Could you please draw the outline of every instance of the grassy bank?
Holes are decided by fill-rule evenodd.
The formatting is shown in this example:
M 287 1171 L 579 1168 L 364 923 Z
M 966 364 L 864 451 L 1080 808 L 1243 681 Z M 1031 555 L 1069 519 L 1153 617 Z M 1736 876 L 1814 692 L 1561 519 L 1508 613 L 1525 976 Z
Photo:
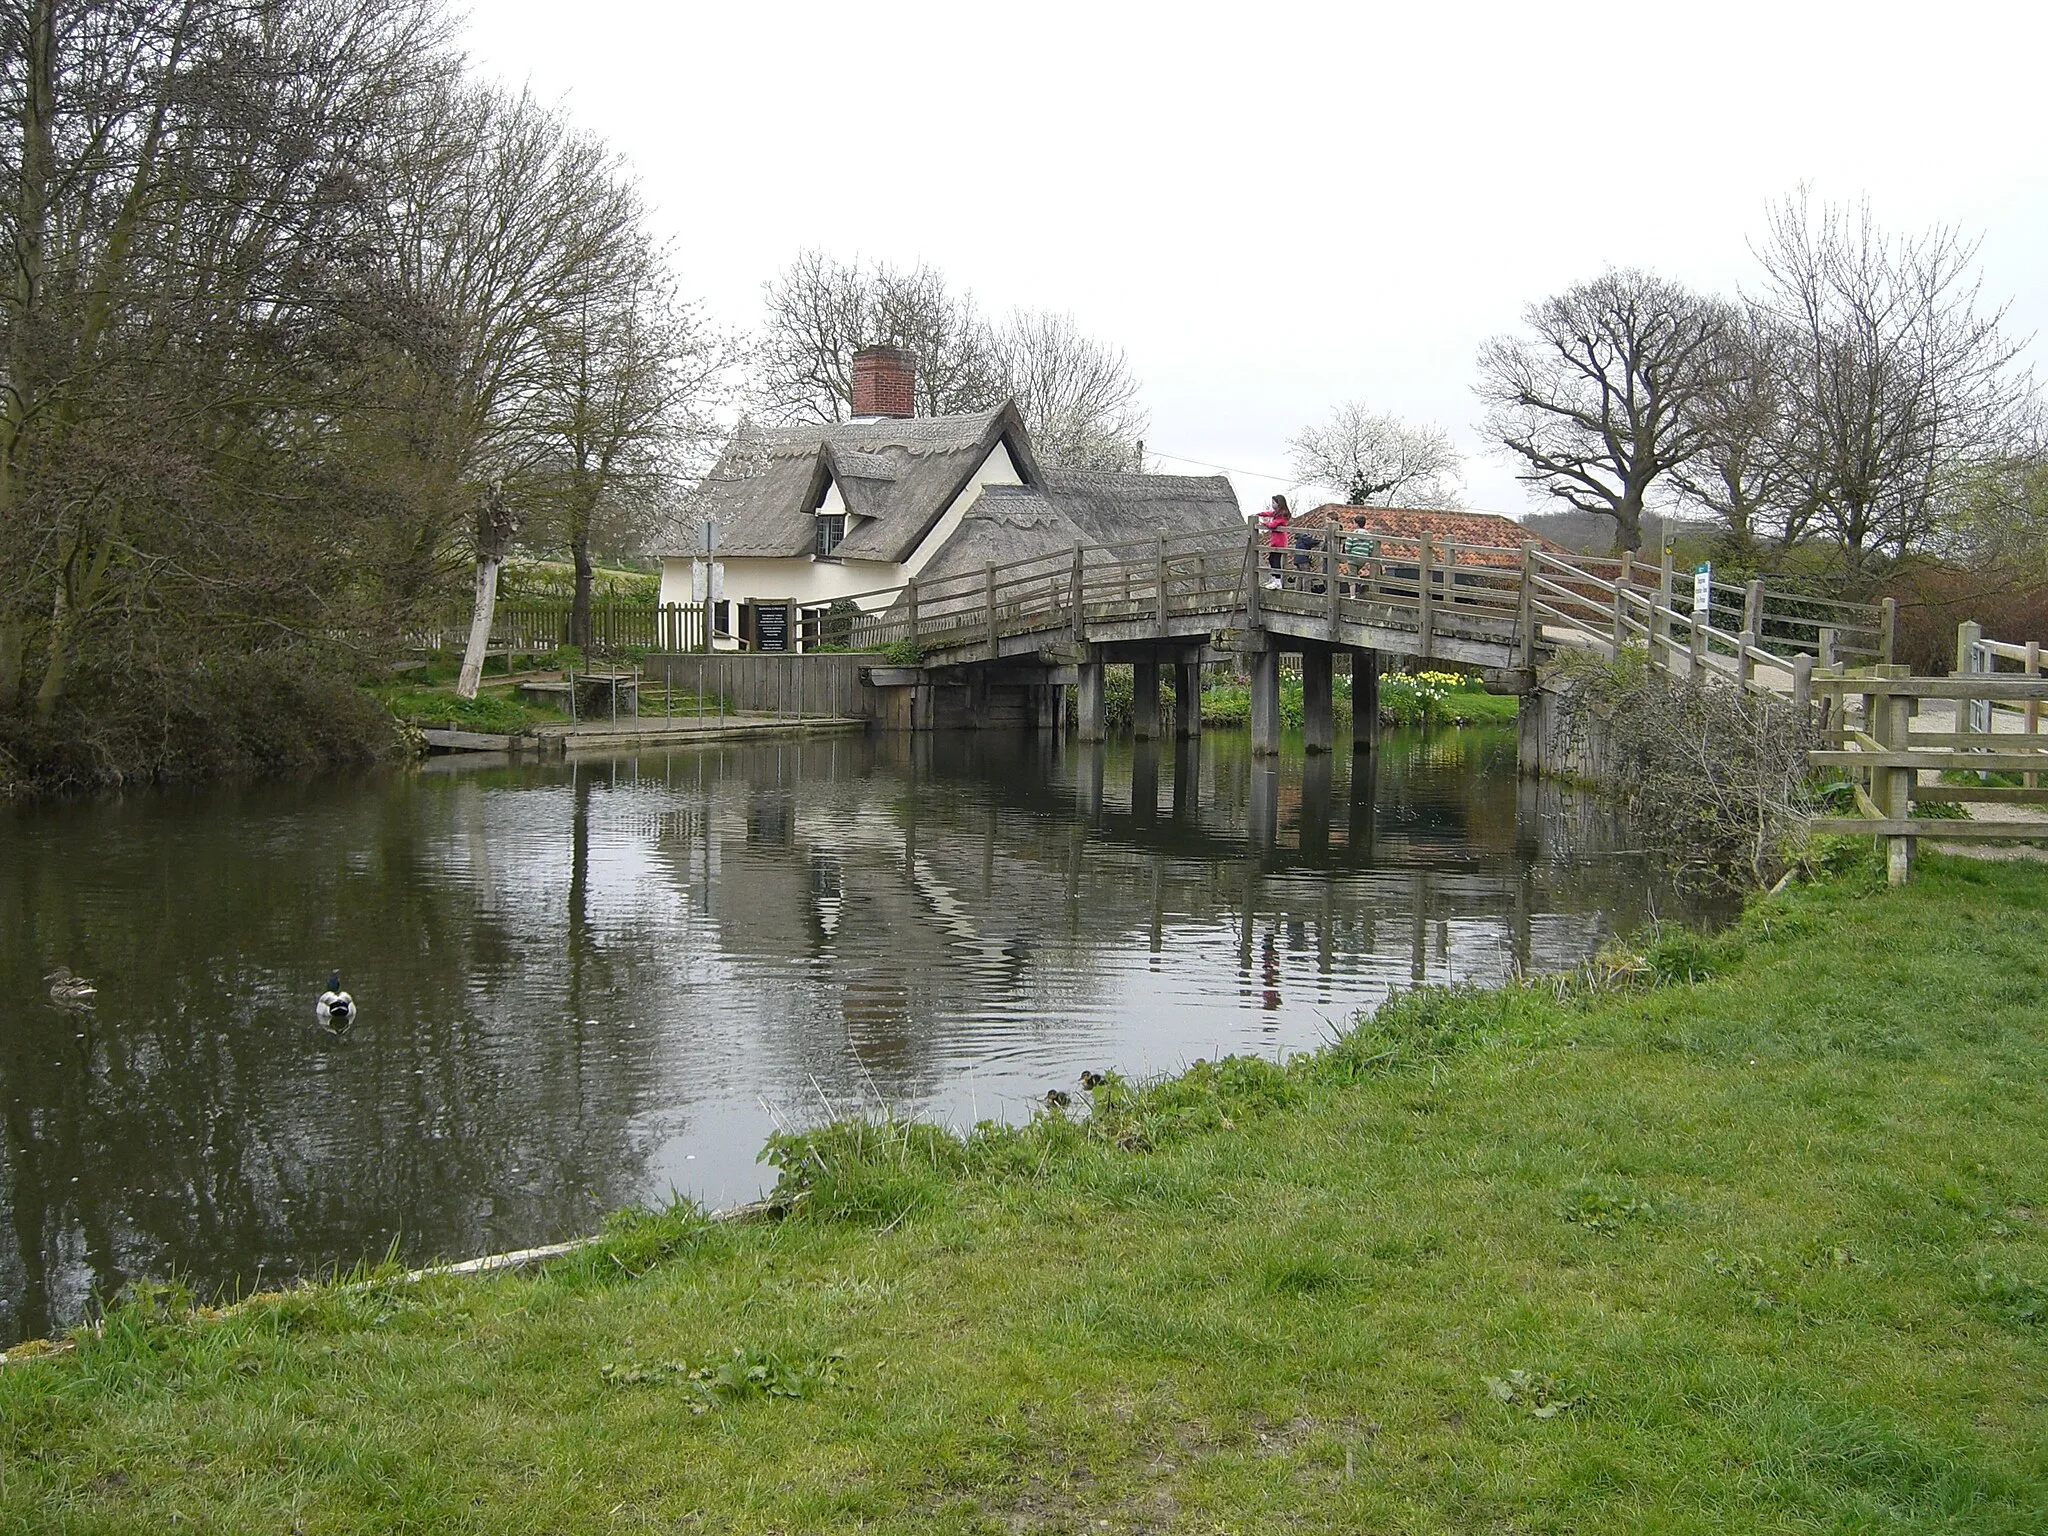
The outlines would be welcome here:
M 1058 1118 L 962 1140 L 911 1127 L 844 1129 L 778 1148 L 795 1203 L 787 1220 L 709 1226 L 684 1213 L 621 1218 L 603 1244 L 532 1275 L 301 1291 L 206 1321 L 132 1305 L 67 1356 L 0 1370 L 0 1516 L 15 1529 L 401 1530 L 2034 1531 L 2048 1498 L 2048 1099 L 2048 868 L 1928 859 L 1912 887 L 1891 892 L 1867 869 L 1759 905 L 1724 938 L 1675 937 L 1577 982 L 1407 997 L 1314 1059 L 1216 1064 L 1137 1093 L 1111 1082 L 1085 1125 Z

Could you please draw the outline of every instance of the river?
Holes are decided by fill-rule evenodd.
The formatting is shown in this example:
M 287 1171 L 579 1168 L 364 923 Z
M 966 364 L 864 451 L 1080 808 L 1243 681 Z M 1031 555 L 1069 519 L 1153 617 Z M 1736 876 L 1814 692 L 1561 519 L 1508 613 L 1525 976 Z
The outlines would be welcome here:
M 771 1180 L 755 1156 L 774 1129 L 883 1109 L 959 1124 L 1022 1116 L 1085 1068 L 1146 1076 L 1231 1052 L 1279 1053 L 1311 1047 L 1397 987 L 1567 966 L 1654 916 L 1698 916 L 1632 852 L 1625 822 L 1599 798 L 1517 778 L 1512 732 L 1390 733 L 1371 773 L 1343 755 L 1255 766 L 1242 734 L 1213 732 L 1197 745 L 1079 747 L 1005 735 L 839 737 L 479 770 L 451 760 L 367 777 L 149 793 L 0 812 L 0 1342 L 60 1329 L 130 1277 L 177 1273 L 205 1294 L 232 1294 L 384 1255 L 462 1257 L 581 1234 L 616 1206 L 684 1195 L 715 1207 L 757 1196 Z M 359 1001 L 359 1022 L 338 1039 L 315 1024 L 313 1003 L 332 969 Z M 98 987 L 90 1008 L 56 1006 L 44 977 L 61 965 Z

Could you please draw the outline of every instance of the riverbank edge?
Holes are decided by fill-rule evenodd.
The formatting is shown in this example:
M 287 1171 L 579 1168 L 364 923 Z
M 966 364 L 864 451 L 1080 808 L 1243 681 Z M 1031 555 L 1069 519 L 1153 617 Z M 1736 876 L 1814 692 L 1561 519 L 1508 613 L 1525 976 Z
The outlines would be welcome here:
M 233 1405 L 220 1400 L 246 1387 L 259 1398 L 272 1389 L 237 1372 L 284 1370 L 293 1414 L 327 1415 L 303 1384 L 341 1369 L 334 1356 L 386 1362 L 407 1342 L 385 1330 L 417 1317 L 425 1366 L 410 1388 L 467 1402 L 503 1369 L 526 1384 L 587 1398 L 593 1390 L 635 1415 L 656 1414 L 643 1433 L 675 1433 L 674 1412 L 740 1415 L 718 1443 L 726 1465 L 719 1487 L 751 1485 L 751 1466 L 775 1486 L 840 1475 L 860 1489 L 877 1480 L 871 1447 L 849 1463 L 845 1443 L 813 1464 L 776 1440 L 822 1414 L 844 1416 L 851 1387 L 835 1386 L 836 1350 L 803 1359 L 749 1351 L 737 1386 L 706 1365 L 632 1363 L 635 1327 L 671 1326 L 656 1293 L 709 1293 L 742 1338 L 774 1337 L 774 1321 L 744 1322 L 756 1298 L 769 1312 L 786 1311 L 809 1263 L 840 1303 L 879 1295 L 885 1336 L 919 1332 L 923 1298 L 913 1303 L 891 1287 L 987 1240 L 1005 1248 L 1004 1271 L 1030 1268 L 1000 1217 L 1045 1204 L 1044 1189 L 1073 1180 L 1072 1198 L 1054 1204 L 1086 1223 L 1085 1209 L 1118 1214 L 1090 1243 L 1113 1242 L 1137 1264 L 1153 1260 L 1153 1242 L 1176 1237 L 1159 1201 L 1189 1199 L 1216 1211 L 1257 1209 L 1259 1181 L 1240 1191 L 1230 1176 L 1241 1148 L 1290 1130 L 1326 1140 L 1369 1099 L 1395 1114 L 1445 1115 L 1461 1080 L 1498 1082 L 1529 1071 L 1547 1077 L 1615 1049 L 1674 1063 L 1684 1079 L 1704 1073 L 1744 1079 L 1743 1057 L 1839 1061 L 1860 1055 L 1880 1078 L 1905 1075 L 1896 1062 L 1928 1062 L 1928 1054 L 1882 1038 L 1842 1038 L 1839 1020 L 1820 1019 L 1810 1049 L 1788 1054 L 1759 1021 L 1729 1025 L 1735 1039 L 1702 1036 L 1702 1019 L 1744 1019 L 1763 984 L 1807 971 L 1817 953 L 1867 952 L 1874 943 L 1895 956 L 1921 936 L 1930 975 L 1912 1007 L 1935 1041 L 1969 1022 L 1938 1011 L 1983 1006 L 1942 969 L 1979 938 L 1990 962 L 2004 962 L 2010 984 L 2042 995 L 2042 915 L 2048 911 L 2048 873 L 2016 866 L 1993 868 L 1931 858 L 1920 882 L 1899 892 L 1885 889 L 1873 858 L 1856 857 L 1815 883 L 1753 900 L 1737 925 L 1714 937 L 1668 929 L 1611 950 L 1573 974 L 1527 977 L 1501 989 L 1428 988 L 1400 994 L 1327 1047 L 1276 1063 L 1250 1057 L 1205 1064 L 1136 1088 L 1111 1078 L 1094 1091 L 1095 1115 L 1084 1121 L 1053 1112 L 1019 1128 L 983 1128 L 965 1137 L 930 1126 L 884 1120 L 848 1123 L 770 1142 L 784 1177 L 780 1196 L 716 1224 L 692 1209 L 621 1212 L 597 1235 L 516 1271 L 440 1273 L 397 1269 L 256 1297 L 220 1313 L 164 1315 L 144 1303 L 116 1313 L 111 1327 L 76 1333 L 76 1352 L 25 1360 L 28 1370 L 0 1373 L 0 1424 L 42 1435 L 96 1422 L 117 1443 L 146 1447 L 161 1462 L 188 1499 L 214 1492 L 249 1518 L 248 1467 L 211 1482 L 206 1461 L 183 1438 L 187 1411 L 210 1418 L 200 1450 L 217 1456 Z M 1826 1339 L 1843 1404 L 1809 1429 L 1820 1438 L 1786 1463 L 1811 1460 L 1831 1500 L 1847 1511 L 1878 1490 L 1907 1504 L 1953 1499 L 1952 1515 L 1985 1510 L 1984 1518 L 1900 1524 L 1895 1528 L 2020 1530 L 2008 1517 L 2014 1508 L 2035 1508 L 2048 1483 L 2048 1452 L 2014 1450 L 2012 1414 L 2024 1419 L 2048 1396 L 2048 1343 L 2041 1304 L 2048 1295 L 2048 1249 L 2027 1210 L 1999 1212 L 1995 1202 L 1976 1223 L 2001 1216 L 2024 1230 L 1997 1233 L 2004 1251 L 1989 1263 L 1968 1256 L 1975 1243 L 1943 1237 L 1978 1278 L 1937 1288 L 1940 1316 L 1924 1316 L 1926 1297 L 1888 1276 L 1886 1256 L 1840 1243 L 1824 1219 L 1798 1238 L 1799 1252 L 1729 1250 L 1720 1236 L 1686 1284 L 1700 1294 L 1726 1292 L 1743 1354 L 1685 1367 L 1716 1384 L 1675 1388 L 1683 1398 L 1709 1390 L 1696 1409 L 1715 1433 L 1806 1434 L 1781 1405 L 1752 1425 L 1719 1399 L 1732 1391 L 1737 1404 L 1757 1388 L 1738 1385 L 1746 1370 L 1769 1374 L 1785 1368 L 1771 1353 Z M 1602 1402 L 1624 1391 L 1611 1377 L 1566 1377 L 1554 1354 L 1525 1353 L 1507 1374 L 1488 1377 L 1479 1399 L 1490 1418 L 1475 1424 L 1469 1403 L 1442 1420 L 1439 1435 L 1480 1435 L 1491 1448 L 1466 1446 L 1465 1453 L 1546 1455 L 1536 1437 L 1582 1450 L 1593 1470 L 1576 1478 L 1595 1495 L 1613 1486 L 1616 1422 L 1638 1416 L 1641 1404 Z M 1350 1491 L 1353 1453 L 1369 1466 L 1407 1429 L 1381 1408 L 1372 1423 L 1328 1419 L 1325 1393 L 1288 1364 L 1276 1389 L 1243 1388 L 1255 1443 L 1241 1458 L 1255 1478 L 1239 1494 L 1270 1488 L 1270 1457 L 1301 1464 L 1317 1498 L 1365 1498 L 1367 1490 Z M 1628 1265 L 1698 1213 L 1632 1193 L 1647 1171 L 1570 1195 L 1557 1241 L 1605 1260 L 1574 1286 L 1597 1284 L 1603 1292 L 1625 1282 L 1595 1278 Z M 1350 1337 L 1349 1281 L 1285 1209 L 1272 1214 L 1285 1244 L 1252 1262 L 1265 1308 L 1318 1307 Z M 1024 1460 L 1008 1464 L 1029 1502 L 1043 1483 L 1063 1486 L 1064 1507 L 1090 1498 L 1094 1478 L 1055 1437 L 1047 1460 L 1044 1430 L 1025 1403 L 1025 1419 L 991 1426 Z M 1953 1397 L 1915 1372 L 1878 1379 L 1894 1396 L 1874 1405 L 1869 1346 L 1914 1349 L 1924 1335 L 1926 1347 L 1968 1379 L 1999 1383 L 1960 1417 Z M 1706 1470 L 1724 1469 L 1727 1486 L 1704 1490 L 1695 1476 L 1688 1493 L 1734 1500 L 1752 1498 L 1759 1471 L 1726 1468 L 1730 1447 L 1699 1427 L 1664 1422 L 1655 1458 L 1706 1457 Z M 93 1507 L 161 1492 L 139 1471 L 132 1487 L 120 1461 L 73 1444 L 77 1476 L 64 1484 Z M 271 1467 L 293 1507 L 328 1470 L 324 1460 L 294 1461 L 277 1440 L 275 1405 L 255 1424 L 264 1442 L 249 1445 L 250 1467 Z M 1074 1289 L 1084 1273 L 1070 1255 L 1057 1262 L 1059 1307 L 1114 1317 L 1141 1303 L 1112 1294 Z M 803 1506 L 753 1506 L 732 1528 L 807 1529 L 880 1509 L 850 1493 L 862 1508 L 833 1503 L 841 1518 L 805 1520 Z M 677 1477 L 653 1442 L 633 1448 L 620 1420 L 605 1420 L 624 1438 L 606 1463 L 614 1474 L 636 1468 L 655 1485 L 673 1487 Z M 1112 1430 L 1135 1423 L 1121 1404 L 1148 1388 L 1095 1379 L 1075 1391 Z M 998 1308 L 977 1336 L 1031 1354 L 1044 1319 L 1010 1321 Z M 564 1439 L 554 1443 L 575 1462 L 520 1475 L 545 1480 L 550 1501 L 568 1501 L 588 1469 Z M 1197 1422 L 1177 1452 L 1167 1440 L 1165 1474 L 1200 1456 L 1238 1454 Z M 866 1432 L 898 1441 L 942 1430 L 921 1411 L 889 1411 Z M 1447 1529 L 1476 1494 L 1453 1466 L 1417 1468 L 1430 1487 L 1448 1477 Z M 1925 1182 L 1944 1222 L 1973 1197 L 1942 1169 L 1931 1169 Z M 1868 1341 L 1826 1313 L 1850 1293 L 1871 1298 Z M 1869 1107 L 1887 1136 L 1925 1146 L 1927 1127 L 1902 1123 L 1881 1104 Z M 2037 1180 L 2044 1166 L 2038 1109 L 2031 1112 L 2029 1158 L 2006 1182 Z M 1771 1183 L 1799 1184 L 1799 1147 L 1786 1142 L 1774 1155 Z M 610 1339 L 599 1355 L 560 1347 L 566 1326 Z M 46 1440 L 34 1440 L 14 1485 L 22 1490 L 27 1469 L 64 1460 Z M 1545 1495 L 1493 1489 L 1489 1508 L 1520 1509 L 1524 1499 L 1564 1496 L 1547 1484 Z M 393 1446 L 378 1449 L 378 1488 L 391 1487 Z M 1191 1165 L 1224 1182 L 1212 1189 L 1186 1187 Z M 422 1407 L 422 1432 L 448 1433 L 445 1403 L 439 1420 Z M 1080 1435 L 1086 1426 L 1050 1407 L 1061 1435 Z M 1704 1105 L 1686 1103 L 1670 1128 L 1678 1136 Z M 49 1423 L 38 1421 L 40 1393 L 64 1404 Z M 875 1340 L 861 1338 L 862 1369 L 874 1371 Z M 939 1520 L 929 1528 L 981 1530 L 982 1523 Z M 2003 909 L 2016 919 L 2001 932 L 1984 921 Z M 998 1357 L 985 1367 L 999 1377 L 1019 1367 Z M 479 1491 L 457 1477 L 449 1484 L 473 1502 Z M 1918 1110 L 1919 1088 L 1904 1092 L 1900 1107 Z M 1697 1294 L 1672 1295 L 1681 1312 L 1697 1304 Z M 460 1363 L 473 1346 L 488 1355 L 476 1365 Z M 1290 1415 L 1281 1406 L 1298 1394 L 1304 1406 Z M 666 1347 L 644 1336 L 637 1354 Z M 445 1392 L 430 1386 L 437 1372 L 449 1377 Z M 1446 1206 L 1454 1204 L 1456 1180 L 1441 1193 Z M 1728 1528 L 1682 1521 L 1671 1529 Z M 1970 909 L 1948 914 L 1942 902 L 1956 901 Z M 1180 1528 L 1168 1520 L 1129 1529 Z M 1392 1252 L 1413 1241 L 1391 1233 Z M 363 1378 L 351 1377 L 350 1394 L 360 1396 Z M 1509 1320 L 1517 1337 L 1533 1324 Z M 1854 1168 L 1841 1170 L 1852 1181 L 1869 1175 Z M 1147 1476 L 1161 1476 L 1157 1451 Z M 475 1507 L 451 1497 L 450 1510 Z M 452 1513 L 448 1528 L 468 1528 Z M 1937 1480 L 1925 1469 L 1948 1466 Z M 2028 1025 L 2029 1051 L 2039 1031 Z
M 1199 1059 L 1190 1070 L 1132 1083 L 1111 1072 L 1097 1088 L 1057 1095 L 1058 1112 L 1015 1128 L 989 1122 L 966 1131 L 892 1118 L 835 1122 L 771 1139 L 757 1157 L 784 1169 L 776 1188 L 760 1199 L 710 1211 L 685 1203 L 662 1215 L 713 1224 L 780 1219 L 809 1202 L 814 1191 L 804 1165 L 819 1161 L 818 1148 L 828 1143 L 849 1144 L 858 1157 L 869 1131 L 952 1140 L 965 1149 L 977 1139 L 1033 1131 L 1056 1119 L 1109 1139 L 1124 1150 L 1147 1150 L 1149 1141 L 1132 1139 L 1121 1123 L 1199 1077 L 1246 1058 L 1227 1058 L 1213 1065 Z M 1422 1002 L 1534 992 L 1565 1004 L 1586 1004 L 1648 986 L 1691 985 L 1725 973 L 1705 968 L 1705 957 L 1718 942 L 1685 929 L 1655 926 L 1620 940 L 1571 970 L 1512 978 L 1501 987 L 1424 986 L 1396 992 L 1323 1046 L 1286 1057 L 1283 1070 L 1299 1071 L 1353 1054 L 1354 1045 L 1376 1021 Z M 440 1259 L 418 1266 L 358 1264 L 349 1279 L 306 1280 L 281 1290 L 258 1291 L 228 1303 L 193 1306 L 188 1315 L 197 1322 L 218 1322 L 273 1304 L 285 1296 L 383 1283 L 416 1284 L 430 1279 L 512 1274 L 599 1248 L 608 1237 L 604 1229 L 577 1238 L 460 1259 Z M 1764 914 L 1798 901 L 1803 891 L 1826 890 L 1875 869 L 1875 853 L 1866 862 L 1855 857 L 1860 840 L 1841 840 L 1850 856 L 1833 867 L 1817 865 L 1813 883 L 1752 894 L 1731 934 L 1738 934 Z M 102 1332 L 100 1320 L 76 1326 L 60 1337 L 26 1340 L 0 1351 L 0 1369 L 61 1357 Z M 1390 1070 L 1401 1064 L 1399 1050 L 1371 1057 L 1370 1066 Z M 609 1220 L 634 1222 L 649 1213 L 627 1206 Z M 1066 1106 L 1077 1102 L 1082 1115 L 1069 1119 Z

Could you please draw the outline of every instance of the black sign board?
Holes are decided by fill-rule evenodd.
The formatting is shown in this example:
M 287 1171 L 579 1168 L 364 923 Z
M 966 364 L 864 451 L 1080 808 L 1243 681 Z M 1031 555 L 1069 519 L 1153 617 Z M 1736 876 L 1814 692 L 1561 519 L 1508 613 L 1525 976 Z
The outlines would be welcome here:
M 756 628 L 756 650 L 763 652 L 785 652 L 788 648 L 788 609 L 782 605 L 757 607 L 755 612 Z

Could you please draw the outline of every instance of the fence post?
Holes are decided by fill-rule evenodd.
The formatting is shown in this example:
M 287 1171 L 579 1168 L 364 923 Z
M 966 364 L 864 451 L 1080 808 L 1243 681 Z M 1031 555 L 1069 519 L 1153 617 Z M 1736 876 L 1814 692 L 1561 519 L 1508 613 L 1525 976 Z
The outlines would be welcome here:
M 1883 808 L 1889 820 L 1909 822 L 1911 815 L 1910 789 L 1916 774 L 1910 766 L 1885 769 L 1886 793 Z M 1910 746 L 1909 727 L 1910 714 L 1916 700 L 1903 695 L 1882 696 L 1881 710 L 1890 724 L 1884 738 L 1886 746 L 1897 751 Z M 1889 884 L 1902 886 L 1910 875 L 1917 847 L 1917 839 L 1909 834 L 1889 838 L 1887 853 L 1887 875 Z
M 1956 663 L 1955 670 L 1957 676 L 1965 678 L 1980 671 L 1979 643 L 1982 637 L 1981 625 L 1974 621 L 1963 621 L 1958 627 Z M 1960 697 L 1955 700 L 1953 730 L 1959 734 L 1975 731 L 1977 710 L 1975 700 Z M 1992 721 L 1986 720 L 1986 728 L 1990 729 Z M 1989 670 L 1988 665 L 1980 670 Z
M 1618 662 L 1627 637 L 1626 610 L 1626 599 L 1627 587 L 1621 579 L 1616 580 L 1612 606 L 1612 641 L 1615 658 Z
M 1887 597 L 1882 600 L 1881 611 L 1880 662 L 1888 666 L 1894 663 L 1898 605 L 1897 598 Z
M 1823 625 L 1819 630 L 1817 647 L 1819 664 L 1824 667 L 1832 667 L 1839 664 L 1839 635 L 1835 628 Z
M 2038 695 L 2028 698 L 2024 707 L 2024 729 L 2030 736 L 2039 732 L 2041 704 L 2040 699 Z M 2025 674 L 2030 677 L 2039 676 L 2042 670 L 2040 641 L 2029 641 L 2026 645 L 2024 661 Z M 2039 787 L 2041 776 L 2037 771 L 2028 771 L 2023 782 L 2027 788 Z
M 1704 685 L 1706 666 L 1706 633 L 1704 625 L 1696 619 L 1689 624 L 1689 668 L 1688 685 L 1696 688 Z
M 1796 718 L 1803 730 L 1810 724 L 1812 709 L 1812 676 L 1815 664 L 1813 657 L 1801 652 L 1792 659 L 1792 697 Z
M 1751 685 L 1753 665 L 1750 653 L 1757 643 L 1757 636 L 1753 629 L 1745 628 L 1738 636 L 1738 653 L 1736 661 L 1736 684 L 1738 691 L 1746 691 Z
M 1418 655 L 1427 660 L 1432 654 L 1434 560 L 1433 535 L 1424 532 L 1420 542 L 1418 576 Z
M 1743 622 L 1740 629 L 1760 635 L 1762 631 L 1762 583 L 1760 579 L 1752 579 L 1745 587 Z

